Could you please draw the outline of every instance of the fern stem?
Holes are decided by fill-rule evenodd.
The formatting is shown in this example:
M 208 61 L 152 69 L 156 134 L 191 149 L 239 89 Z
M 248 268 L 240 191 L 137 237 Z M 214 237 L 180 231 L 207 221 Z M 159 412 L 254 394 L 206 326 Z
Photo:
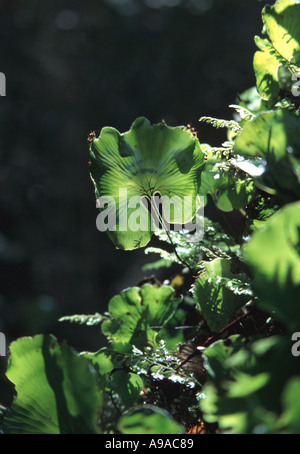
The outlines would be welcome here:
M 193 270 L 190 265 L 183 260 L 179 255 L 176 248 L 175 244 L 173 242 L 163 218 L 159 212 L 154 202 L 151 206 L 153 206 L 155 213 L 158 218 L 159 221 L 166 233 L 171 245 L 172 245 L 175 255 L 179 262 L 184 266 L 188 268 L 191 273 L 193 273 Z

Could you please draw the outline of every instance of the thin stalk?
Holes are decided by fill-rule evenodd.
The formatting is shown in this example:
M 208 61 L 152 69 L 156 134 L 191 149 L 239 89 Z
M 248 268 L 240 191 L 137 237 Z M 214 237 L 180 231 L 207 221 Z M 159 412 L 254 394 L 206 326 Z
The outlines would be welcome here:
M 155 213 L 158 217 L 158 219 L 163 228 L 167 235 L 171 245 L 172 245 L 175 255 L 179 262 L 190 270 L 191 273 L 193 273 L 193 269 L 190 266 L 190 265 L 185 262 L 179 255 L 176 249 L 176 247 L 170 235 L 164 220 L 159 212 L 154 202 L 151 206 L 153 206 Z

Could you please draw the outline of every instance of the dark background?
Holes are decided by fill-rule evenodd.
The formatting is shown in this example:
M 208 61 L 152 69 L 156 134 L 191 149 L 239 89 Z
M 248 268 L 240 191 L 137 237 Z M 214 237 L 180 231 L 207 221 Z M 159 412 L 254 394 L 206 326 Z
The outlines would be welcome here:
M 226 136 L 209 127 L 198 124 L 201 115 L 230 118 L 229 104 L 234 103 L 237 94 L 255 84 L 252 61 L 255 49 L 253 37 L 262 31 L 260 12 L 264 3 L 256 0 L 111 0 L 29 1 L 1 0 L 0 5 L 0 71 L 6 75 L 6 97 L 0 97 L 0 330 L 5 333 L 8 343 L 20 336 L 51 332 L 79 350 L 97 350 L 103 342 L 98 327 L 90 328 L 56 322 L 59 317 L 66 314 L 104 312 L 111 297 L 127 286 L 136 285 L 147 273 L 141 272 L 141 264 L 152 260 L 141 251 L 125 252 L 116 250 L 106 235 L 97 231 L 94 190 L 88 174 L 88 148 L 86 137 L 91 130 L 99 131 L 104 126 L 114 126 L 122 132 L 126 131 L 137 116 L 145 116 L 152 122 L 164 120 L 170 125 L 190 124 L 197 129 L 199 140 L 219 146 Z

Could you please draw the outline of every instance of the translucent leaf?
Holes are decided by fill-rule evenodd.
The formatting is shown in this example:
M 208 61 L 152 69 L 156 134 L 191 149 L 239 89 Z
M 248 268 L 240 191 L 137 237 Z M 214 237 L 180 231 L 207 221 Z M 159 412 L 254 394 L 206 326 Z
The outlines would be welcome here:
M 110 372 L 112 371 L 114 367 L 121 367 L 123 359 L 124 358 L 120 359 L 105 347 L 103 347 L 97 352 L 81 352 L 79 356 L 83 356 L 89 360 L 92 364 L 98 376 L 98 381 L 102 390 L 106 389 L 109 376 Z
M 155 345 L 155 340 L 158 332 L 174 313 L 181 299 L 173 297 L 175 292 L 173 288 L 165 285 L 158 287 L 148 284 L 141 287 L 132 287 L 122 291 L 120 294 L 112 298 L 108 307 L 111 320 L 105 321 L 102 326 L 102 330 L 109 340 L 113 341 L 112 346 L 114 350 L 128 352 L 132 351 L 132 346 L 142 349 L 149 345 Z
M 258 92 L 264 100 L 272 100 L 274 103 L 277 99 L 281 88 L 291 92 L 292 80 L 292 73 L 296 70 L 300 62 L 300 33 L 299 29 L 300 15 L 300 5 L 298 1 L 294 0 L 278 0 L 274 6 L 266 5 L 262 12 L 262 17 L 266 32 L 269 39 L 262 39 L 256 35 L 255 40 L 256 44 L 260 50 L 255 53 L 253 64 L 256 77 L 256 84 Z M 285 73 L 285 77 L 280 76 L 282 72 Z
M 278 69 L 281 63 L 276 54 L 275 50 L 267 40 L 262 40 L 258 37 L 255 37 L 256 44 L 260 46 L 260 50 L 255 53 L 253 62 L 253 66 L 256 78 L 256 84 L 259 95 L 265 100 L 276 100 L 278 96 L 280 88 L 277 75 Z M 261 42 L 267 42 L 268 44 L 261 46 Z
M 146 119 L 142 117 L 134 121 L 129 132 L 121 134 L 114 128 L 106 127 L 102 129 L 99 138 L 93 138 L 90 147 L 90 155 L 91 159 L 90 174 L 95 186 L 96 198 L 103 197 L 109 197 L 107 204 L 107 217 L 111 218 L 108 233 L 118 249 L 133 249 L 144 246 L 150 241 L 152 233 L 151 217 L 149 211 L 145 205 L 145 200 L 151 201 L 151 197 L 158 195 L 170 202 L 170 209 L 164 209 L 163 214 L 167 222 L 183 224 L 189 222 L 193 217 L 196 211 L 197 193 L 199 187 L 201 170 L 204 164 L 204 154 L 201 149 L 197 138 L 186 127 L 170 127 L 163 123 L 153 125 Z
M 300 3 L 296 0 L 277 0 L 275 4 L 272 6 L 267 5 L 263 10 L 262 15 L 266 30 L 275 49 L 288 61 L 292 59 L 293 63 L 300 62 L 300 30 L 299 26 L 300 20 Z
M 256 86 L 248 89 L 241 93 L 238 97 L 237 101 L 241 106 L 246 108 L 251 112 L 254 114 L 257 114 L 263 111 L 271 109 L 273 107 L 273 103 L 263 100 L 261 96 L 259 94 L 257 90 Z
M 244 256 L 254 275 L 254 284 L 256 288 L 259 299 L 258 303 L 260 307 L 270 313 L 283 322 L 292 330 L 299 328 L 298 321 L 300 318 L 300 304 L 299 300 L 300 290 L 300 202 L 295 202 L 282 208 L 269 219 L 259 230 L 255 232 L 250 240 L 244 248 Z
M 38 335 L 32 338 L 24 337 L 19 339 L 10 345 L 10 357 L 6 376 L 15 386 L 17 394 L 9 411 L 5 417 L 2 425 L 4 433 L 27 434 L 91 434 L 100 433 L 97 425 L 102 403 L 101 393 L 98 387 L 96 375 L 87 359 L 80 356 L 70 348 L 65 345 L 59 345 L 55 337 L 51 335 Z

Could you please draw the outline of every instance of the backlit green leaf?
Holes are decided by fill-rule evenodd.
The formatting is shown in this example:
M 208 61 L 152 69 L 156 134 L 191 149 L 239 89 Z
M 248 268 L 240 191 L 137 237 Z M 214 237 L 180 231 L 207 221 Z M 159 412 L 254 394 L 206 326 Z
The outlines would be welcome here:
M 259 95 L 265 100 L 276 100 L 278 96 L 280 88 L 277 75 L 278 69 L 281 63 L 277 55 L 275 50 L 270 43 L 266 40 L 262 40 L 258 37 L 255 37 L 256 44 L 260 47 L 261 50 L 257 51 L 254 56 L 253 65 L 256 78 L 256 84 Z
M 128 132 L 121 134 L 116 129 L 109 127 L 102 128 L 99 138 L 94 138 L 90 146 L 90 155 L 91 159 L 90 174 L 95 187 L 96 198 L 105 197 L 110 197 L 105 208 L 107 217 L 110 221 L 110 228 L 106 231 L 118 249 L 133 249 L 144 246 L 150 241 L 152 234 L 152 229 L 150 213 L 145 204 L 146 200 L 151 201 L 151 197 L 156 196 L 165 197 L 166 209 L 163 204 L 163 213 L 166 221 L 170 223 L 183 224 L 192 220 L 197 207 L 197 193 L 200 183 L 200 176 L 204 161 L 204 154 L 201 149 L 197 138 L 186 127 L 169 127 L 163 122 L 152 126 L 147 119 L 141 117 L 134 122 Z M 168 201 L 170 208 L 168 212 Z
M 257 290 L 259 299 L 259 304 L 262 309 L 267 311 L 283 322 L 292 330 L 299 328 L 300 310 L 300 302 L 299 298 L 300 292 L 300 202 L 295 202 L 282 208 L 276 213 L 257 231 L 253 235 L 251 239 L 244 248 L 244 256 L 252 270 L 254 275 L 254 284 Z
M 87 359 L 78 355 L 75 351 L 65 345 L 59 345 L 55 337 L 51 335 L 38 335 L 32 338 L 24 337 L 19 339 L 10 345 L 10 357 L 6 376 L 15 386 L 17 394 L 9 411 L 3 420 L 3 429 L 5 433 L 24 434 L 91 434 L 99 433 L 97 422 L 100 415 L 102 400 L 100 391 L 98 387 L 96 374 Z
M 133 345 L 143 350 L 147 345 L 155 345 L 155 340 L 158 332 L 174 313 L 182 297 L 176 298 L 174 296 L 175 291 L 172 287 L 163 285 L 159 287 L 145 283 L 141 288 L 137 287 L 132 287 L 122 291 L 120 294 L 112 298 L 108 307 L 111 320 L 105 321 L 102 326 L 102 330 L 109 340 L 113 341 L 112 348 L 118 351 L 130 352 Z
M 300 63 L 300 30 L 299 26 L 300 20 L 300 3 L 296 0 L 277 0 L 273 6 L 266 5 L 263 10 L 262 15 L 266 30 L 275 49 L 288 61 L 292 60 L 295 63 Z

